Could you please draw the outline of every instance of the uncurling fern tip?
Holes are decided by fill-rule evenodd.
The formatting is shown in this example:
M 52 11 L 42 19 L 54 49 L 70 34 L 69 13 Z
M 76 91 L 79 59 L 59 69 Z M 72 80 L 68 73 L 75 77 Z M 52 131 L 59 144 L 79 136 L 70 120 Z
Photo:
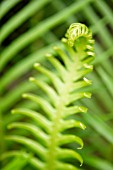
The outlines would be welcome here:
M 91 85 L 91 81 L 85 77 L 86 74 L 92 71 L 93 67 L 90 63 L 94 58 L 94 42 L 91 31 L 83 24 L 79 23 L 73 23 L 69 28 L 65 36 L 62 40 L 64 47 L 62 50 L 60 47 L 54 47 L 55 56 L 51 54 L 47 54 L 47 59 L 53 68 L 52 70 L 39 64 L 40 63 L 35 63 L 34 68 L 49 80 L 48 82 L 32 77 L 29 80 L 38 86 L 38 88 L 46 94 L 46 96 L 38 96 L 34 94 L 29 93 L 23 94 L 23 97 L 37 103 L 39 110 L 35 111 L 27 108 L 18 108 L 13 110 L 11 114 L 20 114 L 30 118 L 32 123 L 22 122 L 16 122 L 12 123 L 7 127 L 12 128 L 18 128 L 26 130 L 33 135 L 32 139 L 26 136 L 14 135 L 10 135 L 6 137 L 6 140 L 16 142 L 26 146 L 25 151 L 10 151 L 4 154 L 4 158 L 12 156 L 19 155 L 22 157 L 29 157 L 28 162 L 38 170 L 77 170 L 78 168 L 72 163 L 68 161 L 70 159 L 79 161 L 81 166 L 83 164 L 83 160 L 80 154 L 76 151 L 72 149 L 67 148 L 66 145 L 67 144 L 74 142 L 78 143 L 81 146 L 77 148 L 80 149 L 83 147 L 83 142 L 81 138 L 73 134 L 68 134 L 67 130 L 71 128 L 78 128 L 85 129 L 85 125 L 80 121 L 74 119 L 70 116 L 82 112 L 87 112 L 87 108 L 83 106 L 76 105 L 76 101 L 84 97 L 90 98 L 92 93 L 83 91 L 83 87 Z

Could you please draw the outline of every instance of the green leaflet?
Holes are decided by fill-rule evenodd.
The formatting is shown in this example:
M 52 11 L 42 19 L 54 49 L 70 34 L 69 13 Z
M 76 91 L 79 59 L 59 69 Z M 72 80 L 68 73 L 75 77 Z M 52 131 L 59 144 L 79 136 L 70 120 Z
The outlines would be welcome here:
M 17 158 L 13 160 L 9 165 L 4 168 L 7 168 L 10 164 L 10 166 L 15 165 L 17 166 L 16 161 L 18 161 L 20 157 L 20 162 L 17 162 L 21 165 L 19 166 L 18 167 L 18 168 L 22 167 L 22 164 L 24 166 L 27 160 L 27 164 L 28 162 L 28 158 L 29 160 L 29 164 L 30 164 L 36 168 L 38 169 L 42 169 L 43 167 L 42 161 L 41 163 L 37 158 L 32 157 L 32 155 L 25 152 L 26 151 L 13 150 L 15 151 L 10 151 L 3 154 L 1 158 L 2 160 L 10 157 L 15 157 Z
M 15 169 L 20 170 L 23 168 L 24 168 L 24 167 L 27 163 L 28 160 L 30 156 L 28 154 L 26 157 L 23 155 L 17 155 L 14 159 L 7 164 L 7 166 L 4 166 L 6 167 L 1 170 L 11 170 Z M 17 165 L 18 165 L 18 166 L 17 167 Z
M 87 74 L 92 71 L 93 67 L 89 64 L 94 58 L 94 50 L 93 46 L 94 42 L 91 31 L 83 24 L 77 23 L 73 23 L 69 28 L 66 34 L 66 38 L 63 38 L 62 41 L 64 45 L 64 50 L 58 47 L 54 47 L 55 57 L 50 54 L 45 55 L 50 65 L 51 63 L 52 70 L 37 63 L 34 64 L 35 69 L 41 74 L 50 80 L 49 83 L 42 80 L 31 77 L 30 80 L 32 82 L 44 93 L 44 96 L 29 93 L 23 94 L 23 97 L 32 101 L 36 103 L 38 107 L 38 111 L 31 110 L 26 108 L 17 108 L 12 111 L 13 114 L 22 114 L 29 118 L 31 121 L 30 123 L 22 122 L 21 123 L 17 122 L 13 123 L 8 126 L 10 128 L 20 128 L 26 130 L 33 135 L 33 138 L 21 136 L 17 135 L 19 134 L 14 135 L 6 136 L 5 140 L 9 140 L 26 146 L 26 153 L 31 152 L 34 154 L 31 159 L 29 158 L 28 162 L 38 169 L 41 170 L 77 170 L 78 168 L 69 161 L 70 159 L 79 161 L 81 166 L 83 164 L 83 160 L 80 154 L 76 151 L 68 148 L 66 144 L 70 143 L 75 142 L 80 145 L 77 149 L 81 149 L 83 146 L 83 142 L 81 138 L 77 136 L 70 134 L 66 133 L 67 130 L 71 128 L 80 128 L 83 130 L 85 129 L 85 125 L 81 121 L 75 120 L 69 116 L 82 112 L 84 113 L 88 110 L 83 106 L 79 106 L 75 104 L 78 100 L 85 97 L 90 99 L 91 93 L 83 91 L 83 87 L 91 85 L 91 81 L 84 77 Z M 35 159 L 35 163 L 31 162 Z

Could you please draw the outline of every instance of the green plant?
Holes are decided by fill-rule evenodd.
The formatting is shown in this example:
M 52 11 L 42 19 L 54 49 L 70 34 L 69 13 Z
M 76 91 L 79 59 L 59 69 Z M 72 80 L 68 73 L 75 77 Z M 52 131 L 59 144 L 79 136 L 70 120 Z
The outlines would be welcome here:
M 44 93 L 32 83 L 28 82 L 28 77 L 32 75 L 41 81 L 46 81 L 49 85 L 53 87 L 49 80 L 42 74 L 37 73 L 32 67 L 33 63 L 38 62 L 54 72 L 53 66 L 48 61 L 45 56 L 45 52 L 53 53 L 57 60 L 63 64 L 60 58 L 53 49 L 52 46 L 58 46 L 61 50 L 65 51 L 65 48 L 59 40 L 64 34 L 67 27 L 72 23 L 78 22 L 83 23 L 89 27 L 92 30 L 95 41 L 95 48 L 96 58 L 93 63 L 95 69 L 92 73 L 88 74 L 87 78 L 92 80 L 93 84 L 90 86 L 84 89 L 84 91 L 90 91 L 93 95 L 91 100 L 85 98 L 77 101 L 73 104 L 80 106 L 86 106 L 88 109 L 88 114 L 75 114 L 71 115 L 72 119 L 82 122 L 88 126 L 84 132 L 79 128 L 72 128 L 65 132 L 74 135 L 78 136 L 84 139 L 84 146 L 82 150 L 76 150 L 77 145 L 72 143 L 66 144 L 64 147 L 77 151 L 83 157 L 84 163 L 80 170 L 113 170 L 113 153 L 113 110 L 112 106 L 113 96 L 112 83 L 113 85 L 112 62 L 113 50 L 112 43 L 113 45 L 112 37 L 113 33 L 112 10 L 112 0 L 107 1 L 105 0 L 75 0 L 71 1 L 67 0 L 27 0 L 23 1 L 19 0 L 0 0 L 0 19 L 2 24 L 0 30 L 0 159 L 3 154 L 10 150 L 21 150 L 21 153 L 16 152 L 14 157 L 14 151 L 11 158 L 9 155 L 9 157 L 0 161 L 0 170 L 3 166 L 5 170 L 13 169 L 22 170 L 22 169 L 29 170 L 35 170 L 35 168 L 27 162 L 36 163 L 32 156 L 36 156 L 25 151 L 30 150 L 23 145 L 5 139 L 5 137 L 14 135 L 25 136 L 31 139 L 35 138 L 31 133 L 24 129 L 20 128 L 15 128 L 7 129 L 7 126 L 13 122 L 25 122 L 36 125 L 34 121 L 27 116 L 20 114 L 11 114 L 10 111 L 14 108 L 26 108 L 32 110 L 40 109 L 41 114 L 42 109 L 37 107 L 35 102 L 21 98 L 21 94 L 30 92 L 43 97 L 47 100 Z M 70 162 L 76 166 L 77 166 L 77 161 Z
M 58 47 L 54 47 L 56 57 L 52 56 L 51 54 L 47 54 L 47 58 L 55 70 L 51 68 L 51 70 L 44 67 L 37 63 L 34 65 L 36 69 L 44 75 L 49 80 L 49 84 L 44 81 L 31 77 L 30 81 L 34 82 L 47 96 L 39 96 L 32 94 L 28 93 L 23 95 L 23 97 L 31 100 L 37 103 L 39 108 L 38 111 L 36 111 L 24 108 L 17 108 L 12 111 L 13 114 L 21 114 L 30 117 L 34 121 L 30 123 L 22 122 L 17 122 L 13 123 L 8 126 L 10 128 L 18 128 L 28 130 L 34 137 L 33 139 L 27 138 L 29 137 L 19 136 L 18 134 L 6 136 L 5 140 L 9 140 L 17 142 L 26 146 L 28 151 L 31 150 L 33 155 L 29 158 L 28 162 L 32 163 L 37 169 L 47 170 L 51 169 L 52 170 L 62 169 L 67 170 L 76 170 L 76 167 L 67 161 L 71 157 L 73 160 L 78 159 L 82 165 L 83 161 L 81 156 L 77 152 L 72 149 L 67 148 L 65 145 L 68 143 L 76 142 L 81 146 L 77 148 L 79 149 L 83 147 L 83 143 L 82 139 L 75 135 L 73 135 L 66 131 L 71 128 L 77 128 L 85 129 L 85 125 L 80 121 L 75 120 L 71 116 L 77 113 L 82 112 L 86 112 L 87 108 L 75 104 L 76 101 L 84 97 L 90 98 L 91 94 L 83 90 L 83 87 L 90 85 L 91 81 L 84 77 L 88 73 L 92 71 L 92 65 L 88 65 L 94 59 L 94 49 L 93 45 L 95 40 L 92 40 L 92 33 L 84 24 L 76 23 L 71 25 L 66 34 L 66 38 L 61 39 L 64 43 L 65 48 L 63 50 Z M 25 154 L 18 150 L 16 151 L 10 151 L 2 157 L 16 155 L 20 155 Z

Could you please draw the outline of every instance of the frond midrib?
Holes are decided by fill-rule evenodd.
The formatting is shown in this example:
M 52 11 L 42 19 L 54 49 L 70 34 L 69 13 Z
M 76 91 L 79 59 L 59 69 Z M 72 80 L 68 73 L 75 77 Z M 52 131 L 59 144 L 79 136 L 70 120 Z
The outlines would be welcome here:
M 71 63 L 70 72 L 67 73 L 67 76 L 65 80 L 65 83 L 63 83 L 62 90 L 60 94 L 59 95 L 59 100 L 55 109 L 56 111 L 52 125 L 52 130 L 50 136 L 51 136 L 50 138 L 50 142 L 48 154 L 51 156 L 48 156 L 47 164 L 48 170 L 56 170 L 56 159 L 57 161 L 56 149 L 58 149 L 58 140 L 60 136 L 59 134 L 60 132 L 60 128 L 62 125 L 62 120 L 61 122 L 63 115 L 66 105 L 67 101 L 69 101 L 69 96 L 68 98 L 70 91 L 71 86 L 72 88 L 73 80 L 73 75 L 77 74 L 76 73 L 75 69 L 73 69 L 75 65 L 75 63 Z

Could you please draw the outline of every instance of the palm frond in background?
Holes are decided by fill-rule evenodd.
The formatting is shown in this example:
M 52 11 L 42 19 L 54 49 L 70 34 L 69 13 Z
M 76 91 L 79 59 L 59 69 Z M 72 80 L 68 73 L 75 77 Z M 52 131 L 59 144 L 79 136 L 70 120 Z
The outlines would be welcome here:
M 112 36 L 113 32 L 112 6 L 113 2 L 112 0 L 71 0 L 73 1 L 65 0 L 23 0 L 2 0 L 0 7 L 0 17 L 2 25 L 0 31 L 0 41 L 1 45 L 0 50 L 0 69 L 1 73 L 0 84 L 0 112 L 1 110 L 0 118 L 2 123 L 0 125 L 0 144 L 1 148 L 0 152 L 2 153 L 12 147 L 12 144 L 5 141 L 3 136 L 8 134 L 17 133 L 22 135 L 28 133 L 25 131 L 18 131 L 20 130 L 11 131 L 7 130 L 7 125 L 13 121 L 24 120 L 24 116 L 11 116 L 10 110 L 15 107 L 20 107 L 35 108 L 37 106 L 28 101 L 22 101 L 21 96 L 22 92 L 34 91 L 36 90 L 35 86 L 28 82 L 29 75 L 36 74 L 32 68 L 33 62 L 39 62 L 47 65 L 44 57 L 46 52 L 51 52 L 54 44 L 62 45 L 58 41 L 62 36 L 71 23 L 80 22 L 85 24 L 90 27 L 93 32 L 95 43 L 96 58 L 94 64 L 95 71 L 88 76 L 93 80 L 93 85 L 90 89 L 93 93 L 92 100 L 83 100 L 79 103 L 86 105 L 89 109 L 89 113 L 84 115 L 83 120 L 87 127 L 86 131 L 81 133 L 78 129 L 77 132 L 83 139 L 84 137 L 85 146 L 81 154 L 83 155 L 84 161 L 82 169 L 87 170 L 112 170 L 113 168 L 112 161 L 113 163 L 113 109 L 112 105 L 113 97 L 113 70 L 112 66 L 113 58 L 113 50 L 112 46 L 113 42 Z M 20 168 L 26 164 L 27 159 L 29 159 L 29 154 L 24 162 L 20 157 L 15 158 L 14 163 L 18 161 L 21 162 Z M 25 168 L 29 170 L 29 166 Z M 37 94 L 41 92 L 38 90 Z M 16 144 L 14 148 L 18 147 Z M 43 80 L 43 77 L 39 78 Z M 70 146 L 74 148 L 74 145 Z

